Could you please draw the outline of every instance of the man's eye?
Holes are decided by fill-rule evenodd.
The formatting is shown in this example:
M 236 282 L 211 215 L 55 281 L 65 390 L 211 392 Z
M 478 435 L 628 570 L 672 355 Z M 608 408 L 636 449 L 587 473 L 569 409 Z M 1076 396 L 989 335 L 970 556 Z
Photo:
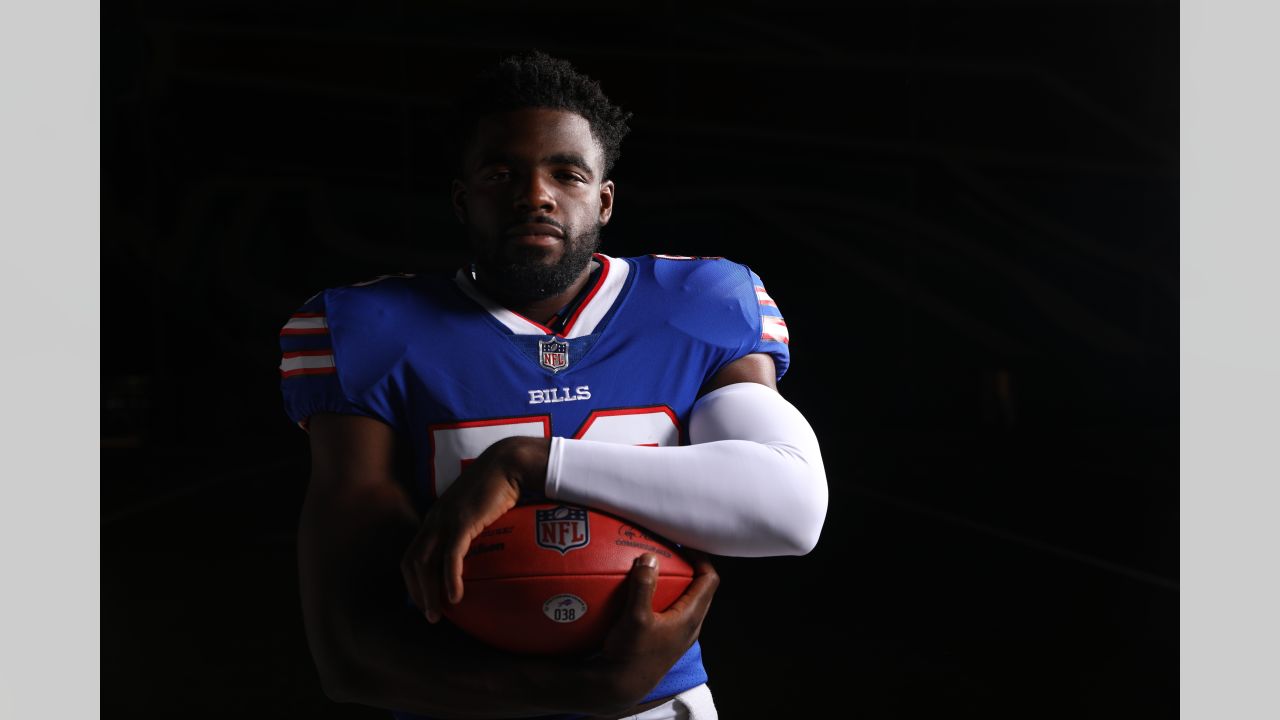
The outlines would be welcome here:
M 585 179 L 580 176 L 573 173 L 567 172 L 558 173 L 558 175 L 561 179 L 577 182 L 585 182 Z
M 485 178 L 487 180 L 500 180 L 505 179 L 511 174 L 507 171 L 499 171 L 492 173 Z

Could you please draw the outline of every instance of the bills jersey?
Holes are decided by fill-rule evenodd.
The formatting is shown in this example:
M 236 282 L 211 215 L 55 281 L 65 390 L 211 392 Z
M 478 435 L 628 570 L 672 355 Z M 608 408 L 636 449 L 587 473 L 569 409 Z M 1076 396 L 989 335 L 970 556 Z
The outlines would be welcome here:
M 653 446 L 687 445 L 688 417 L 703 385 L 729 363 L 756 351 L 772 355 L 779 379 L 790 365 L 786 322 L 758 276 L 745 266 L 726 260 L 657 255 L 618 259 L 596 254 L 601 269 L 554 330 L 500 306 L 481 293 L 469 269 L 452 276 L 399 275 L 321 292 L 304 304 L 282 329 L 282 387 L 287 414 L 304 428 L 310 415 L 327 412 L 368 416 L 390 425 L 412 448 L 412 473 L 405 481 L 420 513 L 456 480 L 466 465 L 499 439 L 511 436 L 562 437 Z M 676 694 L 707 681 L 696 642 L 645 700 Z

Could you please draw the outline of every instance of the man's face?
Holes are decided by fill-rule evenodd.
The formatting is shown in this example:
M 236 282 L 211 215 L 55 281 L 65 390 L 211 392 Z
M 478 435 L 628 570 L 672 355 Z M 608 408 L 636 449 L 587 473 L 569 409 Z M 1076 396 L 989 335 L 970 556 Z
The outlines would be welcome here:
M 455 211 L 465 226 L 483 279 L 514 300 L 536 300 L 560 293 L 580 277 L 598 246 L 600 231 L 611 216 L 614 187 L 612 181 L 602 181 L 603 153 L 585 118 L 572 112 L 538 108 L 495 114 L 482 119 L 464 160 L 462 178 L 454 181 L 452 194 Z

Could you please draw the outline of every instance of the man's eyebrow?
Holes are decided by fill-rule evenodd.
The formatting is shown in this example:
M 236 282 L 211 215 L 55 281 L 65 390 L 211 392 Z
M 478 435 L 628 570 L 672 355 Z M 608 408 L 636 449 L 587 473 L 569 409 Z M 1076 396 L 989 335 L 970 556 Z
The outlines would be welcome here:
M 556 164 L 566 164 L 573 165 L 581 169 L 589 175 L 587 176 L 593 176 L 593 170 L 586 160 L 580 155 L 576 153 L 557 153 L 545 158 L 545 162 Z
M 492 165 L 506 164 L 510 164 L 510 159 L 508 156 L 500 154 L 486 154 L 481 157 L 477 167 L 482 168 Z
M 577 153 L 569 152 L 560 152 L 543 158 L 542 164 L 563 164 L 572 165 L 582 170 L 590 177 L 594 176 L 593 169 L 583 156 Z M 491 153 L 481 157 L 478 167 L 483 168 L 493 165 L 512 164 L 513 160 L 510 156 L 500 153 Z

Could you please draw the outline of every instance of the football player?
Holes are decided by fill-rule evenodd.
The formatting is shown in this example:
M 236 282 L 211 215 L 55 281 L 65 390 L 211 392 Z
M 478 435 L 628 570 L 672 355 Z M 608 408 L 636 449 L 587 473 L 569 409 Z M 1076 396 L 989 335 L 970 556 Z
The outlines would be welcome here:
M 304 304 L 282 329 L 282 385 L 288 414 L 309 432 L 314 464 L 298 531 L 305 630 L 326 691 L 332 698 L 395 710 L 396 717 L 626 716 L 715 718 L 697 637 L 719 579 L 704 555 L 697 558 L 695 582 L 669 610 L 655 614 L 650 604 L 657 571 L 652 553 L 638 561 L 627 581 L 628 604 L 599 653 L 587 658 L 530 658 L 490 650 L 439 620 L 443 605 L 463 598 L 462 559 L 473 537 L 523 498 L 546 498 L 616 513 L 690 549 L 728 556 L 803 555 L 815 546 L 825 517 L 828 492 L 818 444 L 809 424 L 775 389 L 789 362 L 787 325 L 758 275 L 727 259 L 658 255 L 618 259 L 599 253 L 600 233 L 614 212 L 615 184 L 609 179 L 629 117 L 566 62 L 535 53 L 506 60 L 479 78 L 459 106 L 459 174 L 452 187 L 452 204 L 475 260 L 452 276 L 399 275 L 321 292 Z

